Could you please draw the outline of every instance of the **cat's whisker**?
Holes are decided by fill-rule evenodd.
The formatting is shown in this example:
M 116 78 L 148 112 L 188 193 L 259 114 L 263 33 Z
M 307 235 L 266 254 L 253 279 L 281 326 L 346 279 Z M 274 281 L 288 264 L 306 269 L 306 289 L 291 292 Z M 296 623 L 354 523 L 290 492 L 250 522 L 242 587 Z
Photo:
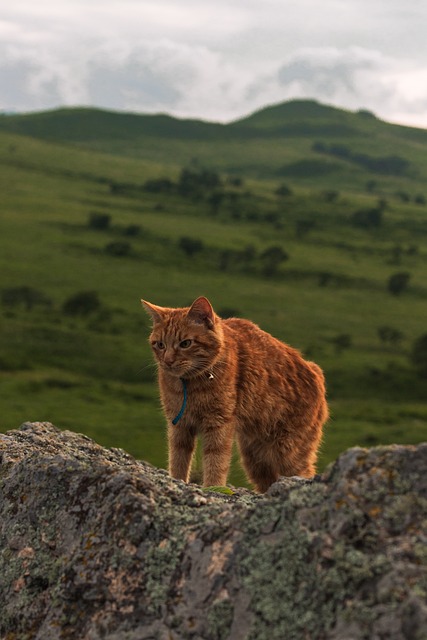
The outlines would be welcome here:
M 151 363 L 144 365 L 142 368 L 137 371 L 135 375 L 138 376 L 140 375 L 148 369 L 152 369 L 153 370 L 157 369 L 157 367 L 156 363 Z

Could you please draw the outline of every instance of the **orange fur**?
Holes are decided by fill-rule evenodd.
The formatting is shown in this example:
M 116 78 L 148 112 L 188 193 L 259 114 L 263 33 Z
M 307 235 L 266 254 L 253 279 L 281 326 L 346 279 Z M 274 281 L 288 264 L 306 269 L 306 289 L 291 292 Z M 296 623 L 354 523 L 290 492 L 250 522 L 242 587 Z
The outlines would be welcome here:
M 203 445 L 203 485 L 226 485 L 234 437 L 236 437 L 243 465 L 250 480 L 258 491 L 263 492 L 280 476 L 312 476 L 315 472 L 315 463 L 322 433 L 322 427 L 328 416 L 323 373 L 316 364 L 304 360 L 299 352 L 276 339 L 248 320 L 233 318 L 223 320 L 216 315 L 207 299 L 201 296 L 188 308 L 163 308 L 141 301 L 154 321 L 150 341 L 158 365 L 161 399 L 168 422 L 169 472 L 174 477 L 188 482 L 196 438 L 200 434 Z M 181 379 L 185 380 L 188 398 L 181 420 L 174 426 L 171 421 L 179 412 L 183 402 L 183 389 Z

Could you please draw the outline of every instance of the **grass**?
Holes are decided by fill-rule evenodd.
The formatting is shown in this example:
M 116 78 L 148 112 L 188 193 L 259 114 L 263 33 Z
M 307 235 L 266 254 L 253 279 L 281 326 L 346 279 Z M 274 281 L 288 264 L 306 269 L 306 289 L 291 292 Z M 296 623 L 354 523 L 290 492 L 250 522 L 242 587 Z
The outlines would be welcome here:
M 154 368 L 147 341 L 149 326 L 138 300 L 142 297 L 160 305 L 183 306 L 201 294 L 208 295 L 217 310 L 230 308 L 303 351 L 326 370 L 332 418 L 326 429 L 320 457 L 320 470 L 348 446 L 419 442 L 427 438 L 427 381 L 417 377 L 409 358 L 413 343 L 425 330 L 427 279 L 427 207 L 399 201 L 389 178 L 380 179 L 387 205 L 381 227 L 369 230 L 353 226 L 352 215 L 356 210 L 375 206 L 380 195 L 365 192 L 369 175 L 353 168 L 357 181 L 348 189 L 347 179 L 333 183 L 333 178 L 291 181 L 292 195 L 279 199 L 275 193 L 281 178 L 260 180 L 266 155 L 260 150 L 258 171 L 251 171 L 237 189 L 239 208 L 233 212 L 225 202 L 214 216 L 206 200 L 138 191 L 112 194 L 110 182 L 141 184 L 150 178 L 167 176 L 176 181 L 182 156 L 154 154 L 156 161 L 80 148 L 60 140 L 60 144 L 0 132 L 0 184 L 3 200 L 0 241 L 0 291 L 26 286 L 41 292 L 52 301 L 50 306 L 36 305 L 30 310 L 22 304 L 0 306 L 0 387 L 3 400 L 0 428 L 3 432 L 27 420 L 50 420 L 60 427 L 85 433 L 107 446 L 118 446 L 161 467 L 166 465 L 165 427 L 158 398 Z M 78 291 L 96 291 L 102 307 L 86 317 L 66 316 L 63 303 Z M 269 278 L 263 271 L 262 251 L 278 244 L 290 255 Z M 397 297 L 387 291 L 388 277 L 399 270 L 411 273 L 409 288 Z M 89 215 L 94 211 L 110 214 L 110 227 L 101 232 L 88 227 Z M 390 325 L 402 333 L 402 340 L 394 345 L 380 343 L 377 330 Z M 190 258 L 178 245 L 183 235 L 201 240 L 203 249 Z M 108 243 L 125 240 L 130 246 L 129 256 L 115 257 L 105 252 Z M 223 139 L 214 139 L 204 145 L 213 165 L 226 146 Z M 423 180 L 398 179 L 399 187 L 410 184 L 411 193 L 422 192 Z M 333 340 L 344 333 L 350 336 L 350 347 L 339 352 Z M 309 219 L 316 223 L 305 236 L 298 236 L 298 221 Z M 235 484 L 245 483 L 235 455 L 231 480 Z M 234 257 L 250 245 L 254 256 L 245 263 Z M 292 142 L 290 153 L 297 157 L 310 145 Z M 323 191 L 332 185 L 339 195 L 331 202 Z M 126 236 L 126 227 L 139 226 L 139 234 Z M 224 268 L 223 253 L 228 250 L 234 258 Z M 251 162 L 252 145 L 240 140 Z M 187 143 L 187 154 L 197 151 L 197 143 Z M 322 287 L 320 273 L 333 276 Z M 421 145 L 409 139 L 408 145 Z

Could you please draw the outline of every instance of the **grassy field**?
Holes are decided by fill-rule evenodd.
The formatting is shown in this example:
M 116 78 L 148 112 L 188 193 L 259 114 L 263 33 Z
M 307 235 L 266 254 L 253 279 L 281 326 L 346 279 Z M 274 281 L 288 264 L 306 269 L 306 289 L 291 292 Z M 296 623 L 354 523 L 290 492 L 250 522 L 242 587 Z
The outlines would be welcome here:
M 0 219 L 0 386 L 2 401 L 1 431 L 13 428 L 26 420 L 50 420 L 60 427 L 85 433 L 108 446 L 118 446 L 161 467 L 166 465 L 164 422 L 159 403 L 153 362 L 147 343 L 149 323 L 138 303 L 141 297 L 164 306 L 183 306 L 202 294 L 209 297 L 218 312 L 250 318 L 272 334 L 297 347 L 326 370 L 332 418 L 326 430 L 318 468 L 322 468 L 348 446 L 420 442 L 427 437 L 427 381 L 416 373 L 409 357 L 415 340 L 426 332 L 427 300 L 427 207 L 422 197 L 426 173 L 426 132 L 394 127 L 360 114 L 304 109 L 304 136 L 289 135 L 300 126 L 294 106 L 287 114 L 273 109 L 228 126 L 181 123 L 178 136 L 174 119 L 157 120 L 154 128 L 132 119 L 123 125 L 118 114 L 95 113 L 95 121 L 105 125 L 84 140 L 85 124 L 64 129 L 64 119 L 75 118 L 82 111 L 0 118 L 0 184 L 2 196 Z M 321 131 L 328 147 L 332 140 L 379 158 L 396 154 L 408 163 L 401 176 L 368 171 L 361 160 L 339 158 L 312 151 Z M 205 166 L 221 180 L 215 187 L 185 193 L 179 188 L 184 166 L 198 177 Z M 280 167 L 307 160 L 338 165 L 327 175 L 280 175 Z M 66 303 L 80 292 L 91 292 L 97 306 L 88 313 L 69 313 Z M 389 278 L 399 272 L 410 276 L 399 296 L 389 292 Z M 173 188 L 152 190 L 142 188 L 147 181 L 168 178 Z M 245 482 L 235 461 L 231 482 Z M 131 135 L 133 122 L 138 122 L 141 137 Z M 101 216 L 109 216 L 105 228 L 94 223 Z M 277 188 L 286 184 L 291 193 L 277 195 Z M 269 134 L 281 126 L 283 141 Z M 391 338 L 380 331 L 385 327 L 392 330 Z M 116 121 L 109 138 L 105 130 Z

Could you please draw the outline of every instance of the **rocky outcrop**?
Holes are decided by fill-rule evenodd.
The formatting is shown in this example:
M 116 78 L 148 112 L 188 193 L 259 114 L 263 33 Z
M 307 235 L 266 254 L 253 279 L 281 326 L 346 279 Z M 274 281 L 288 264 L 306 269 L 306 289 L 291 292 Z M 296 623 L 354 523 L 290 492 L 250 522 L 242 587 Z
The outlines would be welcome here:
M 104 449 L 85 436 L 60 431 L 47 423 L 29 423 L 0 437 L 0 637 L 6 640 L 49 639 L 168 640 L 192 639 L 221 640 L 360 640 L 424 640 L 427 636 L 427 576 L 426 561 L 427 445 L 382 447 L 369 450 L 356 448 L 346 452 L 322 475 L 311 481 L 288 478 L 275 483 L 263 497 L 242 489 L 229 496 L 172 480 L 167 474 L 116 449 Z

